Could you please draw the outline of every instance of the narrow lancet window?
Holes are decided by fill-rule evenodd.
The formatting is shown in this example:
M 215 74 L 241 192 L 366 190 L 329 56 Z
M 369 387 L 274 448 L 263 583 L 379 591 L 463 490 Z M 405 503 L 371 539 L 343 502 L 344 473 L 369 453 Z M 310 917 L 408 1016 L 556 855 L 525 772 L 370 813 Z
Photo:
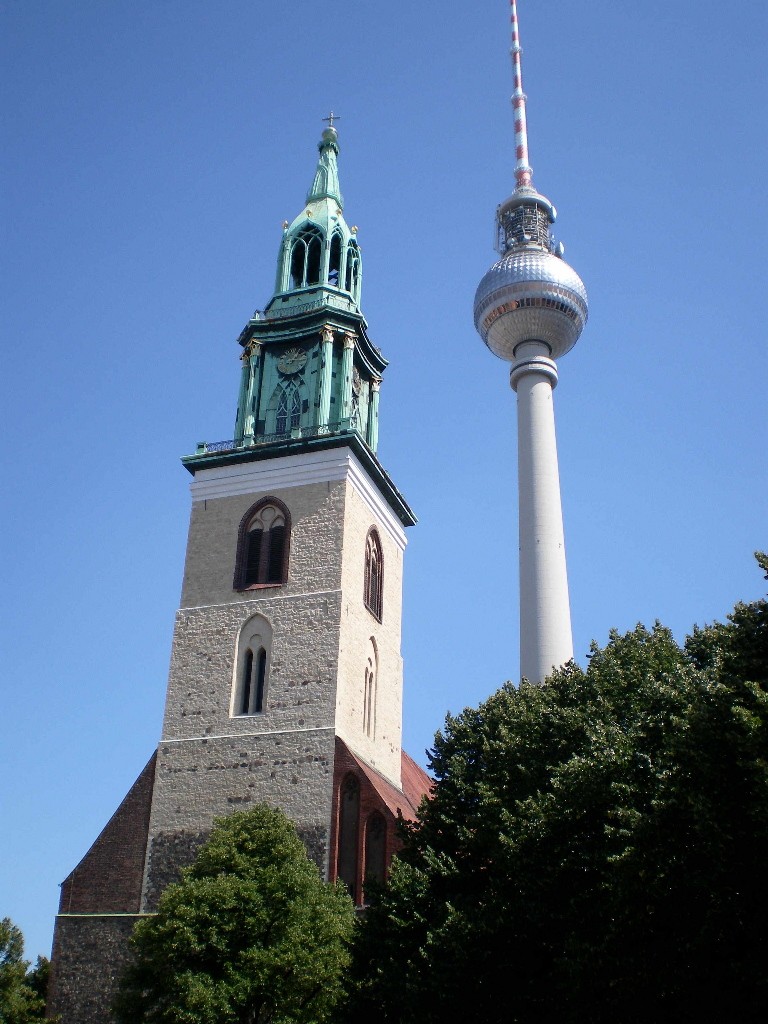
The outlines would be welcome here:
M 251 694 L 251 686 L 253 670 L 253 652 L 249 648 L 246 653 L 246 657 L 243 672 L 242 690 L 241 699 L 240 714 L 248 714 L 250 710 Z
M 308 242 L 307 255 L 306 284 L 314 284 L 320 281 L 322 246 L 321 238 L 319 234 L 314 234 Z
M 353 900 L 357 903 L 359 898 L 358 890 L 358 848 L 360 797 L 360 784 L 353 774 L 348 774 L 341 784 L 339 795 L 339 830 L 337 861 L 337 878 L 345 884 Z
M 386 821 L 381 813 L 375 811 L 369 815 L 366 823 L 365 838 L 365 882 L 372 880 L 380 884 L 384 884 L 386 872 Z
M 331 240 L 329 256 L 329 284 L 337 288 L 340 284 L 341 250 L 341 238 L 338 233 L 334 233 Z
M 367 736 L 374 737 L 375 733 L 376 698 L 376 679 L 373 658 L 369 657 L 365 670 L 364 685 L 363 718 L 363 727 Z
M 272 641 L 272 628 L 267 619 L 259 614 L 249 619 L 242 628 L 238 642 L 232 711 L 235 716 L 255 715 L 265 711 L 269 681 L 269 658 Z
M 346 259 L 345 290 L 349 292 L 357 298 L 359 271 L 359 251 L 357 245 L 351 241 L 347 248 Z
M 378 620 L 382 621 L 383 575 L 383 562 L 381 544 L 378 533 L 373 527 L 369 532 L 366 543 L 364 585 L 364 601 L 366 606 Z
M 243 670 L 240 707 L 239 714 L 248 715 L 262 712 L 264 705 L 264 691 L 265 687 L 267 658 L 266 651 L 262 646 L 255 657 L 252 648 L 247 649 Z
M 264 704 L 264 694 L 266 675 L 267 655 L 265 649 L 261 648 L 258 654 L 256 676 L 256 691 L 254 705 L 254 712 L 262 712 Z
M 303 287 L 305 279 L 305 272 L 307 248 L 304 240 L 300 237 L 294 243 L 291 255 L 291 283 L 293 288 L 296 289 Z
M 275 426 L 277 434 L 282 434 L 287 432 L 288 409 L 288 396 L 287 392 L 284 388 L 281 392 L 277 408 Z
M 302 403 L 300 390 L 295 383 L 291 382 L 279 390 L 279 398 L 277 403 L 275 423 L 275 433 L 280 434 L 287 434 L 289 430 L 301 427 Z

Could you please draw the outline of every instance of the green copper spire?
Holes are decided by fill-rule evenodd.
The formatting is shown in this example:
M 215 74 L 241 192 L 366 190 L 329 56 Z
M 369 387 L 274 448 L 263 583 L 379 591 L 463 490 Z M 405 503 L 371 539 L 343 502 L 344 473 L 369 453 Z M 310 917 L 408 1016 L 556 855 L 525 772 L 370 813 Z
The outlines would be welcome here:
M 345 438 L 370 453 L 376 452 L 378 437 L 379 391 L 387 360 L 371 342 L 360 306 L 362 262 L 356 227 L 345 223 L 337 166 L 339 148 L 333 113 L 319 143 L 320 155 L 312 186 L 301 210 L 291 223 L 284 222 L 274 292 L 266 306 L 247 323 L 239 339 L 243 354 L 234 446 L 244 449 L 314 443 L 330 437 Z
M 337 129 L 331 124 L 324 130 L 318 147 L 320 154 L 313 182 L 306 199 L 304 207 L 292 223 L 285 222 L 278 262 L 274 295 L 265 312 L 269 313 L 277 302 L 284 313 L 295 306 L 305 307 L 308 301 L 360 314 L 362 263 L 356 227 L 350 228 L 344 219 L 337 161 L 339 150 Z M 324 120 L 332 122 L 335 114 Z
M 307 203 L 325 199 L 333 200 L 343 209 L 343 197 L 340 190 L 337 160 L 339 149 L 337 132 L 332 123 L 334 116 L 331 112 L 330 119 L 331 123 L 329 127 L 323 131 L 322 137 L 318 147 L 320 154 L 313 182 L 306 199 Z

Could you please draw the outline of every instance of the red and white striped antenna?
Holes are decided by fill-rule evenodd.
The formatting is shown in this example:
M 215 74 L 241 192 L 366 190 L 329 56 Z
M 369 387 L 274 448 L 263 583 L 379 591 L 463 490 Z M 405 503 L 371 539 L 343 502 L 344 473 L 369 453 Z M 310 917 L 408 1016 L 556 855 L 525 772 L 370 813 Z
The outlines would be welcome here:
M 521 47 L 520 42 L 516 0 L 510 0 L 511 12 L 511 28 L 512 40 L 511 53 L 513 66 L 514 88 L 512 99 L 514 114 L 514 122 L 516 155 L 515 176 L 517 188 L 533 188 L 532 169 L 529 163 L 526 114 L 526 97 L 522 87 Z

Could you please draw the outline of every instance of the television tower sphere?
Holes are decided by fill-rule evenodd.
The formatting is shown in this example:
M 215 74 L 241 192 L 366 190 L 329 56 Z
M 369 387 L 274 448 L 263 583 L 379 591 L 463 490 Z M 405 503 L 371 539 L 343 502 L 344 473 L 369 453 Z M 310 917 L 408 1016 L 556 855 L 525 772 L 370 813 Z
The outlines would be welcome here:
M 496 210 L 496 243 L 500 258 L 481 279 L 474 301 L 474 324 L 484 342 L 495 355 L 510 362 L 509 382 L 517 397 L 520 611 L 520 666 L 522 678 L 538 684 L 573 657 L 573 646 L 552 390 L 559 380 L 556 360 L 569 351 L 580 337 L 588 316 L 586 289 L 577 273 L 563 260 L 563 245 L 555 243 L 549 230 L 557 215 L 551 202 L 536 190 L 528 157 L 526 98 L 523 88 L 517 0 L 509 0 L 512 32 L 513 95 L 515 143 L 515 190 Z
M 522 342 L 536 340 L 547 344 L 552 359 L 558 359 L 575 345 L 587 321 L 587 296 L 585 287 L 578 275 L 561 257 L 562 246 L 553 249 L 546 221 L 554 221 L 554 210 L 546 199 L 531 189 L 519 189 L 497 212 L 503 255 L 487 272 L 478 286 L 474 304 L 474 323 L 484 342 L 494 354 L 505 360 L 515 361 L 515 348 Z M 525 209 L 528 215 L 525 219 L 532 222 L 528 234 L 522 222 Z

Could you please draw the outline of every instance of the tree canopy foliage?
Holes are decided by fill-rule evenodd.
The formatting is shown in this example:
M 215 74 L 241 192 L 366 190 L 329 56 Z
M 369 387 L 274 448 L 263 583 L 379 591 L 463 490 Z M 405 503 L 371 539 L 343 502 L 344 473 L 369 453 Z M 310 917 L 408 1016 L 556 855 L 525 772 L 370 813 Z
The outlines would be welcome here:
M 24 942 L 21 930 L 7 917 L 0 920 L 0 1024 L 32 1024 L 43 1021 L 45 1016 L 45 1002 L 49 965 L 46 958 L 38 957 L 36 965 L 30 972 L 30 963 L 23 958 Z
M 428 1024 L 450 1020 L 514 1021 L 607 1022 L 766 1020 L 768 998 L 768 602 L 738 605 L 726 622 L 695 630 L 681 648 L 663 625 L 612 634 L 604 649 L 593 645 L 586 671 L 570 663 L 540 686 L 507 684 L 479 707 L 448 718 L 431 755 L 436 790 L 419 823 L 407 828 L 406 844 L 376 905 L 369 910 L 356 950 L 350 1020 Z
M 263 806 L 219 820 L 192 867 L 183 870 L 181 881 L 168 887 L 161 897 L 157 914 L 139 921 L 131 938 L 136 960 L 124 976 L 115 1009 L 118 1021 L 128 1024 L 288 1024 L 326 1021 L 341 991 L 341 977 L 349 961 L 348 944 L 354 922 L 354 910 L 345 889 L 323 883 L 290 821 L 280 811 Z

